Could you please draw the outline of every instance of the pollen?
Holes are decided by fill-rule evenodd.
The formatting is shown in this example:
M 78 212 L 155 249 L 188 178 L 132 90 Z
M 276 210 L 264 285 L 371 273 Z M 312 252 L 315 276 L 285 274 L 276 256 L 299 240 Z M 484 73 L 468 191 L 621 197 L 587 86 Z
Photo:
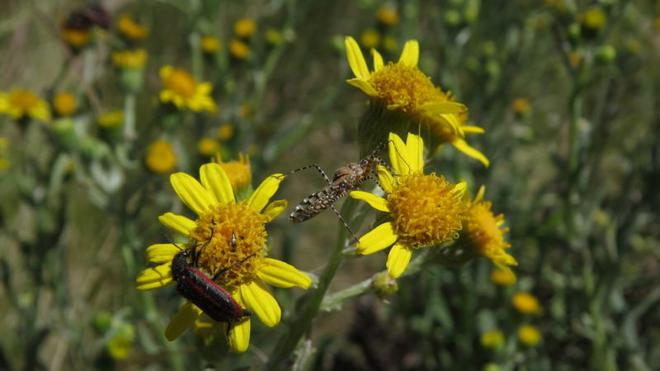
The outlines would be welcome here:
M 199 267 L 207 272 L 210 276 L 220 274 L 216 281 L 222 286 L 231 289 L 250 282 L 254 280 L 261 262 L 266 254 L 264 247 L 267 239 L 267 233 L 265 227 L 267 217 L 250 209 L 245 203 L 231 203 L 218 205 L 209 212 L 198 219 L 196 228 L 191 233 L 192 242 L 200 252 Z
M 465 224 L 465 234 L 472 244 L 478 254 L 489 257 L 493 257 L 501 254 L 503 250 L 511 246 L 504 239 L 504 234 L 508 232 L 508 228 L 499 228 L 504 222 L 504 215 L 500 214 L 495 216 L 491 210 L 492 203 L 488 202 L 479 202 L 472 205 L 470 209 L 468 218 Z
M 399 186 L 387 197 L 388 204 L 393 220 L 394 229 L 401 243 L 415 248 L 427 247 L 454 240 L 458 238 L 467 209 L 467 205 L 462 199 L 463 189 L 448 182 L 444 177 L 433 174 L 416 174 L 401 178 Z
M 439 89 L 435 87 L 429 77 L 427 76 L 416 67 L 412 67 L 401 63 L 390 63 L 372 74 L 369 81 L 376 89 L 380 97 L 388 107 L 398 109 L 404 112 L 415 113 L 419 111 L 420 106 L 426 103 L 437 102 L 443 102 L 448 100 L 448 96 Z
M 196 91 L 196 82 L 194 78 L 187 72 L 183 70 L 175 68 L 163 82 L 166 88 L 173 91 L 178 95 L 184 97 L 189 98 L 194 96 Z

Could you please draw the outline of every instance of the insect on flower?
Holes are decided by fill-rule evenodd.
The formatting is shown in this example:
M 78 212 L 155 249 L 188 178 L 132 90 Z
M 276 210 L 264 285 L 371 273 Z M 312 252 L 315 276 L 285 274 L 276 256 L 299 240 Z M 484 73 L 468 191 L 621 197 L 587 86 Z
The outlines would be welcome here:
M 198 268 L 198 262 L 204 245 L 198 250 L 194 247 L 188 250 L 183 249 L 175 255 L 172 261 L 172 276 L 178 293 L 198 307 L 211 318 L 216 321 L 228 323 L 228 330 L 235 323 L 240 322 L 243 318 L 251 316 L 251 312 L 241 307 L 227 290 L 218 285 L 216 281 L 221 275 L 234 266 L 227 267 L 214 274 L 212 279 Z M 232 233 L 231 242 L 232 246 L 236 247 L 236 235 Z M 234 264 L 241 264 L 254 255 L 253 254 Z
M 334 203 L 347 194 L 349 191 L 357 189 L 360 185 L 370 179 L 375 178 L 378 165 L 385 165 L 385 163 L 379 155 L 383 148 L 390 141 L 386 141 L 381 144 L 370 154 L 363 159 L 356 163 L 350 163 L 337 169 L 331 181 L 317 163 L 310 165 L 291 171 L 294 173 L 311 168 L 315 168 L 325 179 L 328 184 L 321 190 L 311 194 L 300 202 L 289 216 L 290 220 L 295 223 L 300 223 L 312 218 L 320 213 L 327 208 L 331 208 L 350 233 L 354 235 L 352 231 L 337 209 L 334 207 Z
M 95 25 L 108 30 L 111 21 L 109 13 L 99 5 L 88 5 L 88 6 L 80 8 L 72 12 L 65 21 L 64 26 L 67 28 L 82 30 L 88 30 Z

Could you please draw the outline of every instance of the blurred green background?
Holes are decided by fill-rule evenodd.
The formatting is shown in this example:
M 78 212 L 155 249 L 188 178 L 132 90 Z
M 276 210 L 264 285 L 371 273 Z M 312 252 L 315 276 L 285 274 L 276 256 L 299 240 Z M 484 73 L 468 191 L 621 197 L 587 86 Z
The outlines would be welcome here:
M 355 128 L 365 108 L 366 96 L 344 83 L 350 76 L 343 47 L 343 36 L 353 35 L 364 48 L 377 47 L 387 60 L 396 60 L 406 39 L 420 41 L 420 69 L 470 108 L 470 120 L 487 130 L 484 135 L 470 137 L 470 143 L 487 155 L 492 165 L 487 169 L 448 146 L 433 157 L 433 169 L 452 180 L 467 180 L 473 193 L 484 183 L 495 212 L 506 214 L 512 253 L 518 261 L 518 283 L 502 287 L 491 280 L 492 265 L 482 258 L 460 266 L 427 266 L 418 274 L 400 279 L 398 292 L 384 300 L 370 293 L 318 314 L 297 359 L 306 361 L 299 369 L 461 370 L 468 369 L 507 370 L 654 370 L 660 365 L 660 197 L 660 1 L 591 1 L 563 0 L 325 1 L 268 0 L 258 1 L 100 1 L 110 17 L 108 29 L 93 27 L 88 45 L 74 49 L 62 42 L 62 25 L 72 12 L 90 4 L 83 1 L 4 1 L 0 21 L 0 92 L 25 87 L 50 102 L 59 91 L 71 91 L 77 99 L 75 140 L 57 126 L 1 118 L 2 157 L 8 164 L 0 173 L 0 329 L 0 370 L 165 369 L 212 367 L 219 369 L 260 369 L 291 318 L 299 291 L 274 290 L 284 312 L 283 324 L 273 329 L 255 324 L 249 351 L 239 355 L 228 352 L 224 339 L 212 341 L 191 333 L 167 343 L 162 332 L 181 301 L 173 289 L 146 293 L 135 291 L 135 275 L 144 267 L 144 248 L 169 236 L 156 217 L 167 210 L 180 209 L 166 175 L 150 171 L 143 160 L 153 139 L 168 139 L 176 151 L 176 170 L 192 173 L 211 156 L 198 151 L 200 138 L 212 138 L 226 160 L 237 159 L 239 152 L 251 154 L 253 185 L 267 175 L 317 163 L 328 172 L 360 157 Z M 295 227 L 283 216 L 270 225 L 272 255 L 318 275 L 322 271 L 340 226 L 332 213 L 328 212 Z M 200 81 L 212 81 L 218 111 L 210 114 L 172 113 L 158 107 L 159 69 L 168 63 L 188 70 Z M 360 282 L 383 268 L 383 254 L 347 260 L 334 279 L 330 293 Z M 138 136 L 130 145 L 95 124 L 100 115 L 117 109 L 132 110 Z M 290 176 L 279 194 L 292 205 L 325 183 L 313 170 Z M 111 52 L 135 46 L 146 49 L 149 58 L 139 79 L 112 64 Z M 236 20 L 253 19 L 257 31 L 244 42 L 250 53 L 244 60 L 231 48 Z M 118 37 L 117 21 L 124 13 L 149 30 L 140 41 Z M 539 310 L 524 314 L 511 301 L 517 292 L 528 292 L 538 300 Z M 219 50 L 205 54 L 201 44 L 202 36 L 218 37 Z M 541 334 L 537 342 L 519 335 L 522 325 L 531 325 Z M 231 135 L 217 135 L 220 127 L 231 128 Z M 396 23 L 382 13 L 384 8 L 396 15 Z

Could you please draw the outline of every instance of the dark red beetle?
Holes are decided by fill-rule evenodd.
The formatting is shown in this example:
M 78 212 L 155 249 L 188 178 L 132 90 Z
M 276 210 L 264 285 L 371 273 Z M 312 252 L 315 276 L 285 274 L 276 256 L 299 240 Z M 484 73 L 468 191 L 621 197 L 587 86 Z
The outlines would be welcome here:
M 227 290 L 218 285 L 215 280 L 229 268 L 226 268 L 217 273 L 213 279 L 209 278 L 206 274 L 197 268 L 197 263 L 201 251 L 197 252 L 194 248 L 192 252 L 188 250 L 184 250 L 176 254 L 172 261 L 172 276 L 175 282 L 178 293 L 194 304 L 215 321 L 229 323 L 229 328 L 234 324 L 239 322 L 245 317 L 251 316 L 251 312 L 241 307 Z M 251 255 L 236 264 L 240 264 L 252 256 Z M 232 244 L 235 244 L 235 236 L 232 234 Z

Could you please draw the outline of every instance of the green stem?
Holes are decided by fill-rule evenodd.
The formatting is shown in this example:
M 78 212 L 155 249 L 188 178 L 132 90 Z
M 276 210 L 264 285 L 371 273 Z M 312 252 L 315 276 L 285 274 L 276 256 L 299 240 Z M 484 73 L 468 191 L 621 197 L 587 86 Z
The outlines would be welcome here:
M 131 93 L 126 95 L 124 101 L 124 124 L 123 133 L 125 140 L 130 141 L 135 140 L 137 136 L 136 127 L 135 113 L 136 107 L 136 99 L 135 95 Z
M 285 363 L 295 349 L 300 340 L 310 327 L 320 308 L 324 297 L 337 271 L 344 259 L 343 250 L 347 236 L 347 232 L 343 225 L 340 228 L 337 240 L 331 256 L 327 265 L 319 280 L 316 290 L 309 292 L 304 299 L 304 302 L 299 311 L 291 321 L 291 326 L 289 330 L 277 343 L 271 355 L 269 360 L 264 367 L 265 370 L 282 369 L 286 368 Z M 352 212 L 356 205 L 355 200 L 348 198 L 343 206 L 341 213 L 344 215 L 352 215 Z

